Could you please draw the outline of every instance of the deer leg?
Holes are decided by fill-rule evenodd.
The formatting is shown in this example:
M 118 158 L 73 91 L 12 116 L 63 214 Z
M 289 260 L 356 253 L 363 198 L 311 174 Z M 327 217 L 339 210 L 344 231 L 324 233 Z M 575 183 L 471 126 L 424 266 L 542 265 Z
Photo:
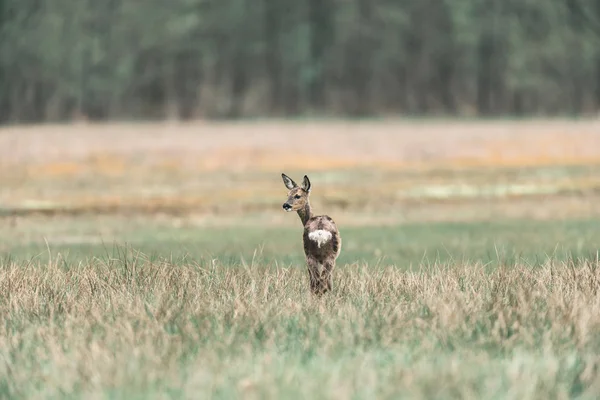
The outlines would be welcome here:
M 308 257 L 307 260 L 308 267 L 310 280 L 310 284 L 311 292 L 316 295 L 321 295 L 332 289 L 331 288 L 330 275 L 325 264 L 326 263 L 320 263 L 315 259 Z
M 331 291 L 332 289 L 332 274 L 333 270 L 335 267 L 335 260 L 326 260 L 323 264 L 324 268 L 321 277 L 322 283 L 325 289 L 325 291 Z
M 307 257 L 306 262 L 307 260 L 307 264 L 309 275 L 311 292 L 318 295 L 320 285 L 319 282 L 320 273 L 319 268 L 319 263 L 315 259 L 311 257 Z

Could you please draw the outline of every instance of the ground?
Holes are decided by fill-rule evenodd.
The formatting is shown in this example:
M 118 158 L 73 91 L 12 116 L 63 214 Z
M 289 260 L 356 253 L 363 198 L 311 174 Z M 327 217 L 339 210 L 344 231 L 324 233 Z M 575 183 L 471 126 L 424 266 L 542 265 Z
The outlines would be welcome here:
M 596 398 L 600 390 L 600 312 L 598 242 L 600 235 L 600 123 L 596 121 L 319 121 L 164 124 L 127 124 L 9 127 L 0 129 L 0 318 L 0 395 L 4 397 L 210 398 Z M 316 212 L 329 214 L 339 225 L 344 244 L 334 276 L 334 292 L 318 301 L 309 294 L 301 240 L 302 228 L 298 217 L 280 209 L 286 194 L 281 171 L 299 181 L 307 173 L 313 185 L 311 200 Z

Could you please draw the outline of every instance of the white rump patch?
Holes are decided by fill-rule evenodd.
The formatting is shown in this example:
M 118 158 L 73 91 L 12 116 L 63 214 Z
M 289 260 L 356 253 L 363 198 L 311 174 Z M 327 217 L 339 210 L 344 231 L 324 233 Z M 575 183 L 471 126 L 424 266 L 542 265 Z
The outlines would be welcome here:
M 308 236 L 309 239 L 316 242 L 318 247 L 320 248 L 323 244 L 327 243 L 332 237 L 332 233 L 326 230 L 316 230 L 309 233 Z

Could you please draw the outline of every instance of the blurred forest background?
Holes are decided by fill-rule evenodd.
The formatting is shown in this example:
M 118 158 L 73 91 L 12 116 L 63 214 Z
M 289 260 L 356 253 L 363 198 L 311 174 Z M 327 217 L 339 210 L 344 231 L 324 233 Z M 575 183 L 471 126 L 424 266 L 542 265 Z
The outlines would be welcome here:
M 222 118 L 288 116 L 452 115 L 456 116 L 595 115 L 600 108 L 600 0 L 235 0 L 0 0 L 0 123 L 53 122 L 82 117 L 94 120 Z
M 0 399 L 63 398 L 349 398 L 358 399 L 389 398 L 598 398 L 600 377 L 600 0 L 0 0 L 0 373 Z M 314 214 L 333 217 L 340 230 L 343 245 L 334 274 L 333 291 L 317 301 L 310 293 L 300 218 L 281 209 L 288 193 L 281 178 L 282 171 L 299 183 L 305 174 L 311 178 Z

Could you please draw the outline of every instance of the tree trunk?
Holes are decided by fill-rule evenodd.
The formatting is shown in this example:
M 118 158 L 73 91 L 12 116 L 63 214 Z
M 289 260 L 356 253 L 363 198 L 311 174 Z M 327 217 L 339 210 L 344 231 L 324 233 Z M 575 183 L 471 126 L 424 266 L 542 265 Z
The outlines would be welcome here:
M 248 81 L 246 71 L 246 67 L 243 61 L 243 57 L 241 55 L 237 55 L 234 59 L 231 74 L 231 106 L 229 112 L 229 118 L 238 118 L 242 116 L 242 107 L 247 87 Z
M 596 111 L 600 112 L 600 55 L 598 55 L 596 61 L 595 73 L 596 77 L 595 92 L 595 99 Z
M 269 100 L 270 102 L 270 111 L 276 113 L 280 111 L 282 99 L 282 75 L 280 47 L 280 20 L 281 16 L 277 5 L 279 0 L 264 0 L 265 17 L 264 32 L 264 38 L 266 46 L 265 57 L 265 62 L 270 88 Z
M 456 109 L 452 88 L 454 78 L 456 51 L 454 41 L 454 30 L 453 23 L 450 16 L 450 11 L 445 2 L 440 2 L 437 6 L 439 10 L 438 33 L 442 37 L 437 40 L 441 41 L 443 47 L 438 50 L 439 54 L 437 61 L 438 95 L 445 112 L 450 113 L 455 113 Z
M 489 34 L 483 33 L 480 38 L 477 55 L 478 59 L 477 80 L 477 107 L 479 115 L 488 115 L 491 113 L 492 105 L 492 57 L 494 52 L 493 47 L 493 39 Z
M 356 50 L 351 52 L 347 61 L 350 72 L 348 83 L 353 89 L 355 97 L 352 113 L 355 116 L 366 116 L 371 112 L 370 107 L 370 95 L 371 65 L 374 43 L 370 36 L 370 27 L 372 23 L 373 14 L 372 9 L 372 4 L 370 0 L 357 0 L 359 13 L 358 29 L 358 34 L 354 43 L 349 45 Z
M 325 56 L 333 40 L 333 13 L 334 7 L 331 0 L 309 0 L 309 19 L 311 32 L 310 45 L 310 50 L 312 74 L 308 86 L 309 101 L 313 107 L 318 109 L 324 106 L 325 102 Z
M 519 117 L 523 115 L 525 110 L 524 109 L 524 96 L 522 90 L 518 89 L 516 89 L 513 94 L 512 96 L 512 100 L 511 104 L 512 114 Z

